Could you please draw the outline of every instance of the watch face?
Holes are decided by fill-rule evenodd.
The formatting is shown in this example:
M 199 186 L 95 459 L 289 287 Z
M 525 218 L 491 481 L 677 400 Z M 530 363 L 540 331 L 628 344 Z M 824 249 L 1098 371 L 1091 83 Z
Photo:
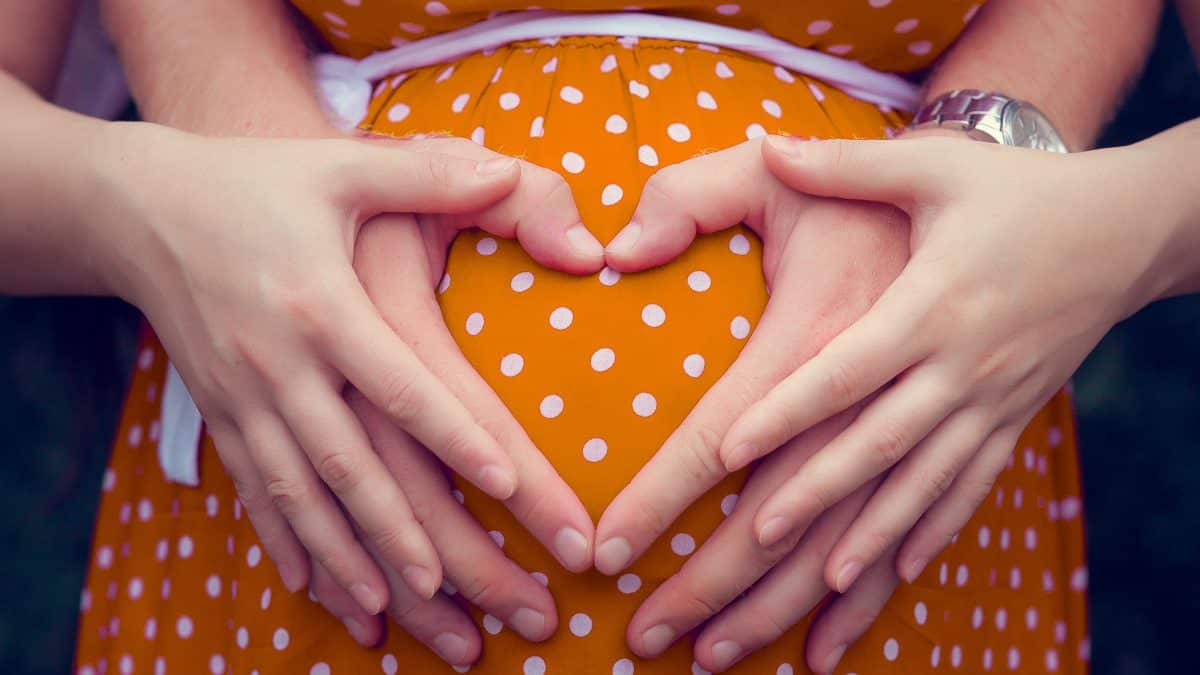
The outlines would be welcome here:
M 1032 105 L 1013 101 L 1005 112 L 1004 126 L 1010 144 L 1015 146 L 1061 153 L 1068 152 L 1060 136 L 1046 117 Z

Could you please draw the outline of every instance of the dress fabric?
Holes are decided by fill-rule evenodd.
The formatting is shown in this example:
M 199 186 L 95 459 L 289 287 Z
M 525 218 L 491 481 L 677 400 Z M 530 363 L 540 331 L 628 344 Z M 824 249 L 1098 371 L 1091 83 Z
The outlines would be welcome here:
M 468 231 L 453 243 L 439 297 L 448 326 L 465 353 L 584 502 L 594 520 L 734 360 L 767 303 L 759 242 L 740 227 L 701 238 L 678 260 L 645 274 L 572 277 L 538 267 L 515 243 Z M 905 122 L 898 114 L 856 100 L 813 79 L 734 52 L 691 43 L 598 36 L 522 43 L 389 78 L 378 85 L 364 129 L 383 134 L 451 133 L 561 172 L 572 189 L 584 222 L 603 243 L 628 222 L 645 181 L 656 169 L 769 132 L 822 137 L 882 137 Z M 263 551 L 207 436 L 203 441 L 199 488 L 165 481 L 155 455 L 166 354 L 147 329 L 104 484 L 88 579 L 81 601 L 77 673 L 425 674 L 455 671 L 395 626 L 377 650 L 358 647 L 338 622 L 307 596 L 287 594 Z M 912 584 L 901 584 L 875 624 L 844 656 L 837 673 L 1014 672 L 1086 673 L 1089 650 L 1083 529 L 1073 418 L 1067 393 L 1059 393 L 1031 422 L 991 494 L 954 543 Z M 637 605 L 688 557 L 732 508 L 745 475 L 738 473 L 697 501 L 626 575 L 569 574 L 500 506 L 465 483 L 456 492 L 511 558 L 548 584 L 558 606 L 560 628 L 547 643 L 529 644 L 494 618 L 473 610 L 484 639 L 484 656 L 470 671 L 489 675 L 701 673 L 684 638 L 659 659 L 640 660 L 625 647 L 624 628 Z M 764 28 L 795 42 L 900 72 L 925 66 L 950 44 L 978 7 L 960 0 L 880 0 L 718 3 L 647 1 L 642 6 L 748 28 Z M 400 41 L 464 26 L 505 7 L 495 0 L 297 0 L 297 4 L 337 50 L 357 57 Z M 741 674 L 803 673 L 806 620 L 729 672 Z M 621 9 L 617 2 L 554 0 L 545 9 Z

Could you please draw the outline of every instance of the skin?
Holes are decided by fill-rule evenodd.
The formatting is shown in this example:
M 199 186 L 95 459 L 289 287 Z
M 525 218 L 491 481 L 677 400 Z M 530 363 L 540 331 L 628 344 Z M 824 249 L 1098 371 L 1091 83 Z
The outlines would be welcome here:
M 686 590 L 652 594 L 634 616 L 626 639 L 639 656 L 655 656 L 708 615 L 715 614 L 695 644 L 696 661 L 709 670 L 722 671 L 802 617 L 828 589 L 843 593 L 816 619 L 806 647 L 809 665 L 819 672 L 831 672 L 849 644 L 867 629 L 903 575 L 913 575 L 913 559 L 895 560 L 900 538 L 942 491 L 948 500 L 923 529 L 925 560 L 940 550 L 974 511 L 1029 417 L 998 406 L 974 411 L 971 399 L 952 399 L 923 383 L 923 408 L 896 407 L 900 396 L 878 391 L 885 381 L 873 379 L 841 399 L 837 410 L 863 406 L 853 421 L 757 503 L 740 500 L 737 509 L 755 509 L 754 517 L 741 520 L 743 547 L 730 546 L 714 535 L 665 586 Z M 985 7 L 927 83 L 928 99 L 957 87 L 996 90 L 1034 103 L 1051 117 L 1074 148 L 1090 144 L 1144 59 L 1157 21 L 1157 6 L 1130 0 L 1097 2 L 994 0 Z M 653 542 L 690 503 L 731 471 L 773 453 L 788 453 L 824 415 L 815 415 L 811 395 L 801 401 L 777 393 L 802 372 L 813 372 L 807 357 L 832 348 L 795 339 L 773 352 L 754 353 L 749 347 L 645 467 L 607 509 L 597 526 L 596 566 L 605 574 L 618 574 Z M 724 204 L 714 222 L 662 219 L 672 205 L 695 197 L 674 187 L 704 182 L 706 157 L 670 167 L 670 187 L 646 191 L 634 220 L 638 237 L 617 237 L 607 250 L 610 267 L 631 272 L 667 261 L 689 244 L 695 232 L 726 225 Z M 854 499 L 874 484 L 863 512 L 843 521 L 829 546 L 805 543 L 845 501 Z M 884 471 L 904 458 L 950 412 L 967 413 L 942 429 L 937 450 L 912 452 L 924 459 L 914 467 L 900 467 L 880 483 Z M 980 144 L 958 132 L 937 130 L 906 133 L 905 139 L 945 135 L 934 162 Z M 857 373 L 858 363 L 841 359 L 831 377 L 828 369 L 804 381 L 820 381 L 821 395 L 842 394 L 841 373 Z M 1024 413 L 1031 413 L 1062 382 L 1051 375 L 1027 386 Z M 809 589 L 781 615 L 770 594 L 753 592 L 767 578 L 775 589 Z M 792 549 L 825 560 L 820 567 L 787 564 Z M 774 291 L 768 306 L 792 308 L 805 301 Z M 693 569 L 749 570 L 746 574 L 698 577 Z M 954 165 L 965 176 L 990 176 L 985 166 Z M 781 377 L 777 353 L 801 355 Z M 773 329 L 763 321 L 753 339 L 772 340 Z M 668 477 L 682 473 L 694 477 L 667 491 Z M 769 150 L 758 161 L 777 168 L 780 153 Z M 856 163 L 862 181 L 874 176 L 878 168 Z M 1086 354 L 1093 336 L 1083 336 L 1071 347 Z M 915 228 L 910 243 L 914 253 L 927 243 Z M 1094 56 L 1090 47 L 1101 34 L 1109 47 Z M 1028 204 L 1034 223 L 1047 198 Z M 858 315 L 845 314 L 831 324 L 849 325 Z M 1077 69 L 1074 63 L 1099 59 L 1095 68 Z M 924 427 L 913 430 L 904 413 L 923 421 Z M 751 594 L 719 611 L 749 587 Z M 774 616 L 772 622 L 748 621 L 755 616 Z M 750 479 L 757 482 L 765 464 Z
M 305 394 L 294 389 L 289 413 L 258 424 L 229 425 L 213 431 L 217 446 L 249 457 L 228 467 L 240 486 L 263 543 L 290 589 L 311 585 L 320 602 L 346 623 L 360 643 L 375 644 L 385 629 L 381 608 L 399 611 L 391 600 L 415 589 L 423 603 L 404 605 L 402 625 L 409 627 L 454 613 L 457 626 L 466 626 L 464 611 L 447 605 L 437 591 L 448 550 L 470 548 L 471 533 L 461 529 L 436 537 L 392 505 L 400 494 L 431 494 L 436 484 L 425 474 L 403 475 L 403 482 L 387 472 L 356 416 L 335 399 L 346 379 L 383 410 L 400 405 L 409 421 L 390 417 L 440 459 L 449 449 L 471 449 L 461 431 L 479 428 L 499 453 L 493 459 L 508 472 L 512 489 L 491 490 L 547 547 L 567 570 L 581 571 L 591 566 L 594 527 L 581 502 L 547 463 L 496 397 L 479 393 L 478 378 L 453 343 L 439 313 L 422 311 L 399 323 L 385 321 L 378 307 L 369 303 L 374 319 L 421 364 L 420 376 L 404 377 L 350 326 L 342 326 L 335 341 L 356 352 L 355 372 L 382 374 L 383 389 L 363 387 L 346 370 L 350 362 L 325 364 L 323 382 L 313 376 Z M 133 92 L 145 119 L 213 136 L 344 136 L 328 124 L 309 81 L 307 53 L 285 3 L 232 0 L 148 3 L 106 0 L 101 7 L 126 67 Z M 543 265 L 573 273 L 594 273 L 603 266 L 603 249 L 585 230 L 559 175 L 521 162 L 521 183 L 494 210 L 496 221 Z M 418 218 L 415 231 L 388 251 L 422 272 L 399 282 L 397 305 L 435 307 L 431 271 L 440 269 L 444 252 L 455 231 Z M 553 604 L 536 591 L 519 608 L 504 594 L 480 593 L 481 605 L 530 639 L 545 639 L 555 628 Z M 421 142 L 371 141 L 388 151 L 441 152 L 471 161 L 498 156 L 462 139 L 433 139 Z M 284 453 L 301 459 L 293 448 L 298 444 L 315 457 L 303 480 L 262 480 L 261 474 L 278 466 Z M 526 589 L 521 570 L 497 563 L 479 571 L 488 588 Z M 341 292 L 369 299 L 358 279 L 334 290 L 325 279 L 307 274 L 306 288 L 333 303 Z M 308 331 L 301 321 L 246 340 L 247 347 L 271 356 L 281 336 Z M 442 412 L 422 404 L 407 405 L 423 391 L 437 391 L 441 401 L 474 420 L 456 428 Z M 226 221 L 213 225 L 230 251 L 251 245 L 255 234 Z M 398 555 L 375 563 L 368 542 L 382 551 L 425 551 L 415 581 L 402 573 L 414 561 Z M 305 421 L 298 411 L 323 404 L 338 413 L 321 424 Z M 461 664 L 477 639 L 473 629 L 462 631 L 452 663 Z M 313 261 L 355 252 L 355 239 L 342 239 L 342 245 L 313 253 Z M 303 317 L 323 317 L 302 293 L 292 293 L 290 302 Z M 232 405 L 236 386 L 211 399 L 215 405 Z M 431 423 L 447 432 L 440 439 L 416 431 Z M 428 505 L 409 502 L 419 524 Z M 388 221 L 363 219 L 363 234 Z M 462 179 L 456 170 L 438 176 L 448 184 Z M 431 633 L 415 633 L 440 654 Z M 477 477 L 484 464 L 459 467 Z M 258 303 L 250 299 L 238 305 L 248 310 Z M 393 583 L 403 576 L 409 590 Z

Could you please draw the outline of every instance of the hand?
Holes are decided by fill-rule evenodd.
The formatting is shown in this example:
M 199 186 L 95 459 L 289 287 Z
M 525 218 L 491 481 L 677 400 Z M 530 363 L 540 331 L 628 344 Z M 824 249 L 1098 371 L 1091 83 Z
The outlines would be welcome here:
M 1106 331 L 1156 293 L 1149 271 L 1163 243 L 1156 232 L 1128 226 L 1139 221 L 1141 199 L 1098 199 L 1097 189 L 1122 189 L 1114 154 L 1064 156 L 950 139 L 911 139 L 883 142 L 801 142 L 779 139 L 768 144 L 763 155 L 771 171 L 794 188 L 813 194 L 894 203 L 912 216 L 912 260 L 869 312 L 743 414 L 722 441 L 721 460 L 732 470 L 781 445 L 827 417 L 876 395 L 852 425 L 809 461 L 760 508 L 755 523 L 760 542 L 766 546 L 804 530 L 822 511 L 886 471 L 889 475 L 829 555 L 824 573 L 831 586 L 845 591 L 862 571 L 901 542 L 896 572 L 911 582 L 969 519 L 1008 460 L 1017 437 L 1041 405 L 1059 389 Z
M 812 198 L 795 192 L 769 174 L 762 160 L 761 141 L 753 141 L 660 170 L 648 183 L 633 218 L 639 236 L 630 248 L 610 243 L 608 264 L 623 271 L 640 269 L 669 260 L 687 246 L 697 231 L 711 232 L 745 221 L 764 241 L 764 272 L 772 294 L 760 323 L 739 358 L 605 512 L 597 528 L 597 569 L 615 575 L 645 550 L 689 504 L 728 474 L 718 454 L 721 439 L 740 413 L 811 356 L 831 337 L 865 312 L 904 265 L 907 255 L 908 228 L 903 213 L 887 207 Z M 723 615 L 717 616 L 696 645 L 696 659 L 707 668 L 721 668 L 778 636 L 779 630 L 795 623 L 827 592 L 818 565 L 859 506 L 849 499 L 829 506 L 827 529 L 766 547 L 758 544 L 752 528 L 757 502 L 768 496 L 822 444 L 805 436 L 753 472 L 731 518 L 692 557 L 643 604 L 629 625 L 627 641 L 638 655 L 655 656 L 677 638 L 718 611 L 759 580 L 783 595 L 752 592 L 745 601 L 726 610 L 744 618 L 747 607 L 779 622 L 755 620 L 734 633 Z M 728 639 L 739 643 L 739 653 L 714 655 L 714 644 Z M 847 634 L 839 630 L 828 631 L 837 638 Z
M 206 139 L 147 125 L 113 125 L 105 138 L 127 158 L 98 206 L 112 222 L 128 222 L 132 233 L 104 251 L 115 287 L 147 314 L 188 384 L 259 535 L 291 591 L 307 584 L 309 555 L 371 615 L 388 605 L 388 586 L 381 570 L 357 541 L 340 506 L 419 597 L 431 598 L 441 583 L 441 564 L 433 543 L 418 524 L 400 486 L 373 450 L 361 425 L 340 396 L 347 380 L 452 468 L 498 500 L 543 490 L 541 483 L 521 484 L 519 449 L 504 446 L 475 420 L 479 417 L 380 316 L 355 275 L 351 261 L 360 224 L 380 212 L 406 213 L 443 246 L 461 226 L 476 225 L 499 236 L 515 236 L 545 264 L 572 272 L 593 272 L 603 265 L 599 244 L 590 250 L 574 228 L 580 225 L 567 191 L 529 190 L 520 164 L 463 141 L 443 139 L 412 143 L 324 140 Z M 590 548 L 569 537 L 566 565 L 577 570 L 590 564 Z M 589 542 L 590 523 L 581 506 L 558 515 Z

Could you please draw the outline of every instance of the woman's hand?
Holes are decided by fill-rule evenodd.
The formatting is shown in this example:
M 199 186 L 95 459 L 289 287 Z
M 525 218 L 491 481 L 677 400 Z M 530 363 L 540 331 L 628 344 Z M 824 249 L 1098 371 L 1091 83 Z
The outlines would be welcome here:
M 830 555 L 824 574 L 832 587 L 845 591 L 860 573 L 903 539 L 896 572 L 912 581 L 968 520 L 1008 460 L 1019 434 L 1041 405 L 1060 388 L 1110 327 L 1162 291 L 1160 277 L 1150 272 L 1168 244 L 1165 228 L 1138 227 L 1153 199 L 1128 187 L 1129 158 L 1111 151 L 1064 156 L 954 139 L 930 138 L 880 142 L 774 140 L 763 149 L 767 166 L 793 188 L 814 194 L 892 203 L 912 217 L 912 259 L 869 312 L 743 414 L 721 442 L 721 460 L 731 471 L 769 452 L 825 418 L 877 394 L 850 427 L 807 463 L 758 510 L 756 533 L 763 546 L 803 531 L 826 508 L 886 471 L 889 475 Z
M 555 508 L 564 504 L 552 486 L 523 480 L 521 448 L 499 442 L 477 421 L 497 413 L 457 396 L 435 371 L 441 367 L 383 320 L 350 265 L 360 224 L 381 212 L 405 213 L 430 234 L 429 244 L 444 245 L 461 226 L 478 226 L 499 236 L 516 237 L 543 263 L 572 272 L 592 272 L 602 267 L 602 250 L 577 236 L 580 223 L 567 193 L 528 191 L 520 163 L 455 139 L 392 143 L 345 140 L 206 139 L 147 125 L 112 125 L 100 136 L 100 155 L 121 158 L 94 200 L 98 218 L 125 223 L 126 236 L 114 238 L 104 252 L 110 285 L 146 313 L 189 386 L 253 522 L 289 589 L 298 590 L 309 580 L 308 554 L 371 615 L 389 605 L 388 585 L 381 571 L 355 539 L 347 515 L 419 597 L 432 598 L 442 581 L 441 560 L 398 483 L 374 451 L 363 428 L 340 394 L 347 381 L 453 469 L 499 500 L 521 495 Z M 568 567 L 580 570 L 590 564 L 590 523 L 581 506 L 557 515 L 575 526 L 574 534 L 559 535 L 557 551 Z M 446 331 L 442 324 L 425 323 L 427 332 Z M 537 197 L 546 200 L 541 209 L 528 206 Z
M 907 258 L 908 226 L 903 214 L 889 207 L 813 198 L 795 192 L 769 174 L 762 160 L 761 141 L 753 141 L 664 169 L 649 180 L 633 219 L 641 231 L 632 249 L 609 246 L 610 265 L 623 271 L 640 269 L 669 260 L 688 245 L 697 231 L 711 232 L 745 222 L 763 238 L 765 274 L 772 296 L 744 351 L 651 460 L 607 509 L 597 528 L 597 568 L 614 575 L 635 559 L 696 499 L 728 474 L 718 455 L 721 440 L 738 415 L 819 350 L 822 345 L 864 313 L 901 270 Z M 718 671 L 779 636 L 781 630 L 799 621 L 829 591 L 820 572 L 826 555 L 871 492 L 870 487 L 830 507 L 818 528 L 766 547 L 759 544 L 752 525 L 759 505 L 847 422 L 846 418 L 799 438 L 754 469 L 732 515 L 693 556 L 643 604 L 630 623 L 627 639 L 634 652 L 647 657 L 658 655 L 674 640 L 717 613 L 696 644 L 696 658 L 703 667 Z M 810 642 L 810 662 L 819 667 L 832 649 L 865 630 L 866 616 L 845 608 L 884 604 L 894 585 L 881 583 L 837 601 L 815 630 L 823 638 Z M 757 584 L 744 599 L 734 602 L 738 595 Z M 890 567 L 872 575 L 891 576 Z

